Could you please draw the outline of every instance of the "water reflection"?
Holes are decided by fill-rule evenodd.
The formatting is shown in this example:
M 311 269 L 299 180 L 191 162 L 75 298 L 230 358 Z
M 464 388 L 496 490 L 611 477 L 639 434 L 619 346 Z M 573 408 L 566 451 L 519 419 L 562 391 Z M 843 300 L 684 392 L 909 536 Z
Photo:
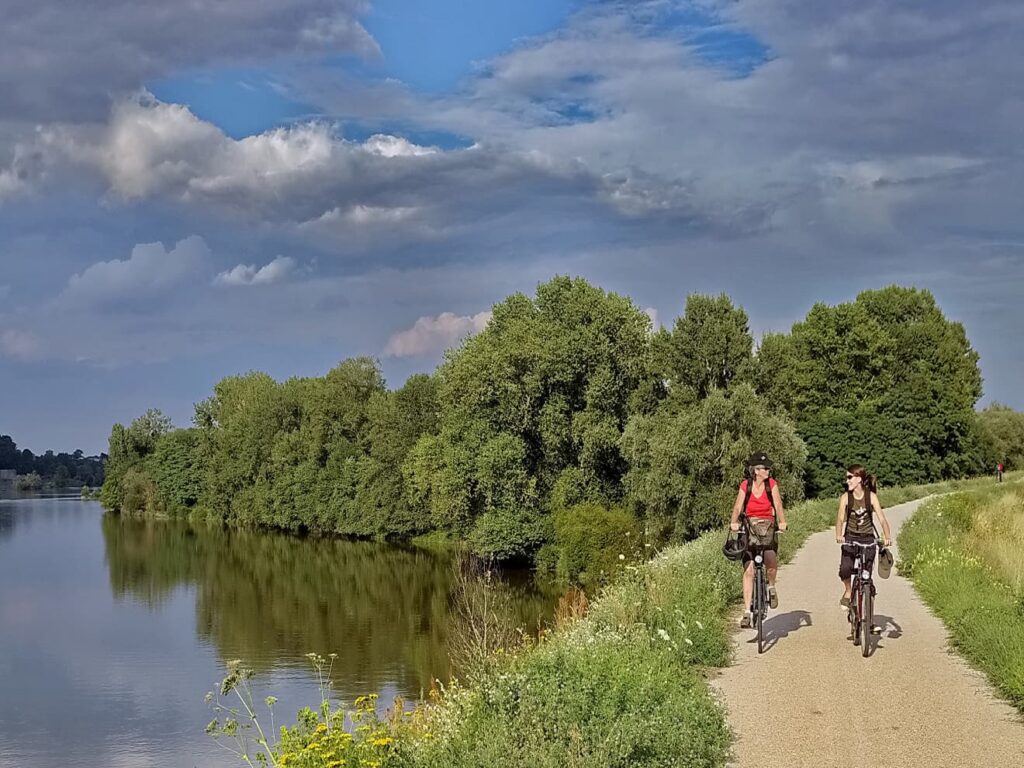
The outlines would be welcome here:
M 332 675 L 336 690 L 343 698 L 386 688 L 413 698 L 429 687 L 433 677 L 445 679 L 452 673 L 448 652 L 453 574 L 450 556 L 422 549 L 378 543 L 294 537 L 176 521 L 127 519 L 105 515 L 102 525 L 112 590 L 116 596 L 138 600 L 156 611 L 182 585 L 194 587 L 197 632 L 224 659 L 241 658 L 259 670 L 306 664 L 305 652 L 339 653 Z M 538 590 L 530 581 L 512 583 L 514 620 L 532 629 L 550 612 L 555 597 Z

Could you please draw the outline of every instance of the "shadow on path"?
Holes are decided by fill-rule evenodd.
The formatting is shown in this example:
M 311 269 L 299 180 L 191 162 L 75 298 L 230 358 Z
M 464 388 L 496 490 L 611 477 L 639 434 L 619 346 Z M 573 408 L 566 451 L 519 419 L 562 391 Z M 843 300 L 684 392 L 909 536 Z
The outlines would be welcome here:
M 770 616 L 764 623 L 765 644 L 763 649 L 767 652 L 781 639 L 803 627 L 812 625 L 811 613 L 803 610 L 797 610 Z M 756 642 L 756 638 L 751 642 Z

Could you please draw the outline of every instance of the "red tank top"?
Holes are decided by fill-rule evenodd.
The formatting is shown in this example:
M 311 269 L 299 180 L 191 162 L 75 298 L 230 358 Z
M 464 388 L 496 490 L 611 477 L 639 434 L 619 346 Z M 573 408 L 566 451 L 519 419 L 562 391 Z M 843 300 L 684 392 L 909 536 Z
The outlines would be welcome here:
M 746 511 L 747 516 L 753 518 L 772 518 L 774 514 L 772 505 L 768 495 L 777 485 L 776 481 L 770 477 L 769 481 L 770 487 L 759 497 L 752 493 L 747 504 Z M 745 496 L 747 488 L 747 480 L 743 480 L 740 486 L 740 490 Z

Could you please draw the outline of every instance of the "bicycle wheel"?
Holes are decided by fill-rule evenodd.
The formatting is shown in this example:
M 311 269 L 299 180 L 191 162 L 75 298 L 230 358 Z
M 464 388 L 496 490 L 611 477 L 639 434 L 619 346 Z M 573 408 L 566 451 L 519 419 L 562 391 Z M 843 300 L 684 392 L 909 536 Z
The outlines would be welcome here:
M 757 648 L 759 654 L 763 653 L 763 623 L 765 600 L 764 575 L 763 570 L 759 568 L 755 574 L 755 609 L 754 616 L 757 638 Z
M 862 653 L 863 657 L 868 657 L 870 653 L 870 647 L 871 630 L 873 618 L 873 599 L 871 593 L 871 586 L 869 583 L 863 591 L 863 610 L 861 618 L 862 642 Z
M 851 602 L 852 618 L 851 622 L 852 640 L 855 647 L 861 644 L 860 630 L 863 615 L 862 612 L 863 604 L 862 606 L 863 592 L 859 582 L 854 585 L 854 590 L 851 596 Z

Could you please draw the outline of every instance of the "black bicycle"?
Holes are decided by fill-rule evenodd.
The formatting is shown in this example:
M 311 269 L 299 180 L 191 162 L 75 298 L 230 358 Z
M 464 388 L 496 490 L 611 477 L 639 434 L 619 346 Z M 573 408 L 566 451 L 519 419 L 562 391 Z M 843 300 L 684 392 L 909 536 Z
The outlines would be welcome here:
M 853 645 L 861 645 L 863 658 L 870 656 L 870 639 L 873 633 L 873 604 L 875 593 L 871 568 L 864 568 L 865 551 L 878 545 L 877 540 L 865 543 L 844 539 L 843 546 L 857 547 L 851 585 L 851 594 L 848 617 L 851 627 Z
M 779 531 L 777 528 L 774 533 L 774 542 L 773 546 L 755 545 L 748 545 L 748 550 L 753 557 L 754 569 L 754 582 L 750 608 L 751 617 L 756 631 L 758 654 L 764 653 L 764 620 L 766 619 L 769 605 L 767 575 L 764 560 L 764 552 L 771 549 L 777 551 Z

